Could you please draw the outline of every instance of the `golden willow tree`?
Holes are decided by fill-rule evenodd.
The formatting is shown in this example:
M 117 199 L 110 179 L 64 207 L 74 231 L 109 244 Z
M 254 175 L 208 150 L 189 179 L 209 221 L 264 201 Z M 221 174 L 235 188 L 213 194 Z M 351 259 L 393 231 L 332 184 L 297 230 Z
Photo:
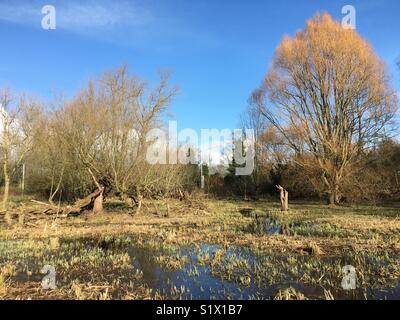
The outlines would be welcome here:
M 344 28 L 327 14 L 318 14 L 307 22 L 305 29 L 298 32 L 293 38 L 285 37 L 277 48 L 271 67 L 262 86 L 253 95 L 253 102 L 257 105 L 259 110 L 280 133 L 296 155 L 296 159 L 309 159 L 299 165 L 317 167 L 321 174 L 321 178 L 331 205 L 337 204 L 341 197 L 341 185 L 355 167 L 359 155 L 385 133 L 397 109 L 397 98 L 395 92 L 390 86 L 385 66 L 369 44 L 358 35 L 356 31 Z

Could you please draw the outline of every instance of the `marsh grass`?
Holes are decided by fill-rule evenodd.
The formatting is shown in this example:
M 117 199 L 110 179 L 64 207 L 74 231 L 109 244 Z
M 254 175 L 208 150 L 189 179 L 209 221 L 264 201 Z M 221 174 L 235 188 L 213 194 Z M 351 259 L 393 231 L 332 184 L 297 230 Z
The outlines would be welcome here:
M 109 213 L 96 217 L 86 216 L 59 220 L 55 225 L 50 217 L 26 217 L 23 227 L 16 222 L 10 227 L 0 226 L 0 294 L 1 298 L 44 299 L 105 299 L 220 298 L 272 299 L 276 298 L 349 299 L 385 298 L 388 291 L 399 287 L 400 269 L 400 209 L 395 207 L 367 207 L 329 208 L 316 204 L 292 204 L 288 213 L 280 212 L 278 204 L 262 201 L 256 202 L 216 200 L 208 200 L 200 206 L 171 201 L 170 217 L 156 216 L 150 212 L 135 216 L 125 213 L 124 208 L 114 202 L 108 206 Z M 341 287 L 342 267 L 349 264 L 356 268 L 358 289 L 353 292 L 345 292 Z M 54 265 L 57 272 L 57 290 L 41 290 L 41 270 L 44 265 Z M 257 216 L 260 222 L 267 218 L 275 228 L 286 224 L 291 232 L 287 234 L 265 232 L 255 221 Z M 153 273 L 165 274 L 169 282 L 160 284 Z M 191 285 L 184 285 L 173 277 L 178 274 L 188 280 Z M 398 293 L 389 293 L 393 297 L 400 298 Z M 218 284 L 218 289 L 208 290 Z M 159 286 L 153 285 L 156 279 Z

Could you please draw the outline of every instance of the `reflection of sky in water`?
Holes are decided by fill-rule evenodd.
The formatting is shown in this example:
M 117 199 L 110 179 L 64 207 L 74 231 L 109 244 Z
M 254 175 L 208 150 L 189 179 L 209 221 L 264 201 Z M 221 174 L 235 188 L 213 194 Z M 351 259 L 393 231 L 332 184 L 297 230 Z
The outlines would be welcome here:
M 132 259 L 134 268 L 142 271 L 144 283 L 154 292 L 166 298 L 197 299 L 272 299 L 280 290 L 292 287 L 302 293 L 308 298 L 319 298 L 324 297 L 324 288 L 318 285 L 308 285 L 298 282 L 298 278 L 283 272 L 284 276 L 277 281 L 273 280 L 272 285 L 268 282 L 268 270 L 262 270 L 266 267 L 265 261 L 269 260 L 275 268 L 284 268 L 288 255 L 262 252 L 258 253 L 246 247 L 230 246 L 226 251 L 222 246 L 205 244 L 170 248 L 166 249 L 153 249 L 136 245 L 134 241 L 128 248 L 124 246 L 116 248 L 95 240 L 86 238 L 79 241 L 87 249 L 112 250 L 127 252 Z M 400 299 L 400 285 L 394 288 L 384 289 L 358 289 L 354 291 L 334 290 L 328 288 L 336 299 L 390 299 Z M 170 255 L 187 257 L 187 261 L 180 270 L 167 270 L 160 265 L 156 258 L 161 255 L 166 256 Z M 318 257 L 323 264 L 342 265 L 352 264 L 347 256 L 341 257 Z M 16 275 L 15 280 L 19 282 L 32 281 L 40 282 L 44 275 L 38 274 L 28 275 L 24 272 Z M 76 274 L 65 274 L 59 273 L 57 281 L 61 283 L 68 283 L 76 278 Z M 308 255 L 298 255 L 296 257 L 299 268 L 306 263 L 311 263 L 310 259 L 316 259 Z M 37 260 L 31 256 L 31 260 L 25 261 L 27 269 L 34 270 L 39 268 Z M 65 241 L 72 243 L 68 255 L 75 256 L 81 253 L 79 249 L 74 247 L 77 241 Z M 210 261 L 215 261 L 214 270 L 208 262 L 202 265 L 199 261 L 199 256 L 203 257 L 208 254 Z M 251 278 L 247 286 L 240 283 L 238 277 L 243 275 Z M 227 281 L 228 274 L 223 270 L 229 266 L 233 268 L 234 277 Z M 91 274 L 79 274 L 79 280 L 83 282 L 91 280 Z M 377 261 L 373 257 L 365 259 L 366 265 L 376 265 Z M 212 260 L 217 251 L 223 252 L 223 257 L 219 260 Z M 13 245 L 14 241 L 9 241 L 2 245 L 4 250 Z M 245 262 L 245 268 L 238 267 L 233 261 Z M 104 271 L 108 281 L 112 281 L 113 275 Z M 131 275 L 130 271 L 123 279 L 129 283 Z M 265 280 L 256 277 L 255 274 L 265 276 Z M 3 257 L 4 261 L 0 261 L 0 263 L 5 263 L 9 258 Z M 174 288 L 178 290 L 170 290 Z
M 178 255 L 189 257 L 189 262 L 184 267 L 178 270 L 164 270 L 156 261 L 156 257 L 161 254 L 167 255 L 168 253 L 152 249 L 133 247 L 129 248 L 129 254 L 134 260 L 134 267 L 142 271 L 144 280 L 148 286 L 162 295 L 167 297 L 174 297 L 171 293 L 171 288 L 176 287 L 182 294 L 178 296 L 182 299 L 271 299 L 276 295 L 279 290 L 291 287 L 303 293 L 308 298 L 323 296 L 324 289 L 319 286 L 310 286 L 292 282 L 289 278 L 287 282 L 270 286 L 260 286 L 252 280 L 248 287 L 232 281 L 222 280 L 220 277 L 212 275 L 212 271 L 208 265 L 205 266 L 198 263 L 198 254 L 204 255 L 208 253 L 211 258 L 222 247 L 215 245 L 203 245 L 197 248 L 195 247 L 187 247 L 180 250 Z M 251 265 L 256 264 L 259 257 L 250 250 L 246 248 L 232 247 L 226 251 L 227 256 L 236 257 L 240 259 L 244 259 Z M 372 290 L 368 289 L 366 292 L 368 299 L 396 299 L 400 298 L 400 285 L 397 288 L 385 290 Z M 336 299 L 364 299 L 365 292 L 362 289 L 354 292 L 335 292 L 334 295 Z M 194 275 L 190 272 L 195 266 L 198 274 Z M 183 287 L 183 294 L 180 287 Z
M 267 297 L 274 293 L 270 290 L 265 290 L 261 291 L 255 286 L 246 287 L 236 283 L 222 280 L 211 275 L 211 269 L 207 266 L 203 266 L 198 264 L 197 254 L 204 254 L 208 253 L 211 258 L 219 246 L 203 245 L 198 251 L 193 249 L 183 249 L 179 255 L 184 255 L 189 257 L 190 263 L 186 264 L 181 270 L 168 271 L 162 270 L 155 260 L 157 253 L 156 251 L 150 253 L 148 249 L 138 248 L 131 248 L 129 252 L 131 257 L 135 257 L 134 266 L 142 271 L 145 282 L 150 287 L 164 295 L 169 296 L 171 287 L 175 286 L 179 291 L 182 286 L 189 290 L 182 295 L 182 298 L 189 299 L 237 299 L 262 298 L 267 293 Z M 194 276 L 190 275 L 190 271 L 195 265 L 198 273 Z M 227 254 L 232 254 L 229 250 Z

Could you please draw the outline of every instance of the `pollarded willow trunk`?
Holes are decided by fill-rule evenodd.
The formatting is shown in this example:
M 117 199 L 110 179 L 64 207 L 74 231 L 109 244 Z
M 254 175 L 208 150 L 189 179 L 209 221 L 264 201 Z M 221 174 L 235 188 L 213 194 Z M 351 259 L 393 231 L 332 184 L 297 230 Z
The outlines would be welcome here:
M 339 205 L 341 201 L 341 197 L 340 192 L 338 184 L 335 188 L 334 194 L 334 198 L 335 204 Z
M 93 206 L 93 214 L 102 214 L 103 212 L 103 207 L 104 193 L 105 187 L 100 184 L 99 181 L 93 173 L 91 169 L 89 168 L 87 168 L 87 169 L 93 180 L 98 189 L 99 195 L 95 198 Z
M 281 210 L 283 212 L 287 212 L 289 209 L 288 201 L 289 197 L 289 194 L 287 190 L 286 190 L 282 187 L 278 185 L 277 187 L 280 192 L 280 196 Z
M 335 206 L 340 204 L 341 197 L 340 194 L 340 183 L 341 179 L 339 174 L 338 173 L 339 170 L 334 171 L 336 172 L 330 173 L 325 172 L 322 176 L 322 180 L 326 188 L 327 200 L 327 205 L 331 206 Z
M 135 204 L 135 202 L 133 198 L 126 193 L 125 192 L 121 192 L 119 196 L 121 200 L 122 201 L 127 205 L 130 210 L 132 210 L 134 208 Z
M 333 206 L 339 205 L 340 203 L 341 198 L 340 195 L 339 187 L 337 184 L 336 186 L 332 188 L 332 189 L 328 191 L 328 205 Z
M 329 192 L 328 195 L 328 205 L 330 206 L 334 206 L 335 204 L 335 196 L 333 192 Z
M 101 192 L 99 196 L 95 199 L 93 207 L 93 214 L 97 215 L 98 214 L 102 214 L 103 212 L 103 192 Z
M 120 192 L 119 196 L 122 201 L 127 205 L 129 209 L 132 214 L 139 214 L 142 206 L 142 201 L 143 197 L 140 191 L 139 187 L 137 187 L 136 190 L 136 196 L 129 194 L 125 192 Z

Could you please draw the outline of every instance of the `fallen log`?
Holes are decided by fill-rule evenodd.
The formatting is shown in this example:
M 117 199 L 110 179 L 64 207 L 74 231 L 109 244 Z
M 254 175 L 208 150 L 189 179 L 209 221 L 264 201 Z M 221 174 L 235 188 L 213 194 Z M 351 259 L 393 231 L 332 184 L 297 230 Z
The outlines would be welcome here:
M 43 202 L 35 200 L 30 200 L 33 202 L 42 206 L 46 207 L 29 211 L 29 213 L 34 214 L 56 215 L 58 214 L 64 216 L 78 216 L 84 211 L 92 208 L 97 198 L 102 195 L 103 190 L 97 190 L 92 193 L 86 197 L 82 199 L 78 199 L 74 204 L 67 206 L 58 206 Z
M 77 200 L 72 207 L 77 208 L 84 209 L 93 204 L 95 200 L 103 191 L 104 190 L 97 190 L 95 191 L 86 197 L 82 199 Z
M 51 204 L 35 200 L 32 199 L 31 202 L 33 202 L 37 204 L 48 206 L 54 206 Z
M 75 216 L 80 215 L 83 211 L 89 209 L 93 207 L 95 202 L 98 197 L 102 196 L 103 190 L 104 189 L 98 189 L 86 197 L 82 199 L 77 200 L 72 206 L 68 206 L 64 208 L 63 213 L 70 217 L 70 215 Z

